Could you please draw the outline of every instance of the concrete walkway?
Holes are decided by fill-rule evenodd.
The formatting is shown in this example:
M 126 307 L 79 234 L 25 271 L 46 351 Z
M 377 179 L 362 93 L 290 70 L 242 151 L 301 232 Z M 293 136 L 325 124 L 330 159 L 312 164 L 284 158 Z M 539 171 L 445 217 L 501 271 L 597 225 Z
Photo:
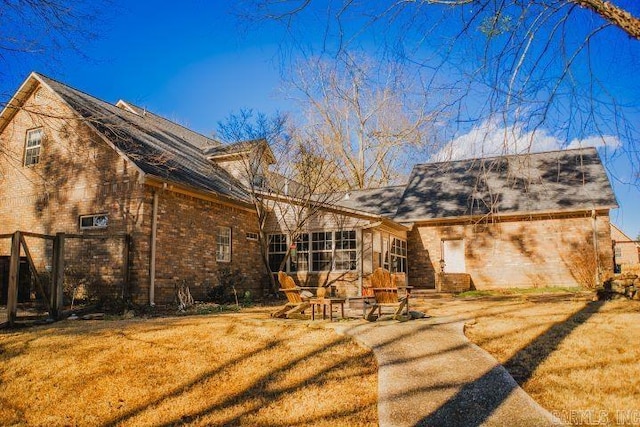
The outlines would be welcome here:
M 373 350 L 379 364 L 378 385 L 379 398 L 378 409 L 380 426 L 537 426 L 563 425 L 524 392 L 502 366 L 490 355 L 467 340 L 463 332 L 463 323 L 455 319 L 439 318 L 435 319 L 422 319 L 403 322 L 381 320 L 374 323 L 365 322 L 334 324 L 337 331 L 354 337 L 357 341 Z

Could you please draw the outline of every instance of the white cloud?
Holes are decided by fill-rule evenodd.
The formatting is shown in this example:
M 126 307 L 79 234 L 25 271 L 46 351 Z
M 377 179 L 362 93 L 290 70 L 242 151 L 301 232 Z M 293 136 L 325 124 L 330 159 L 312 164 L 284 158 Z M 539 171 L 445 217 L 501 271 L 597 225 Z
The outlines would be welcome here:
M 510 127 L 505 127 L 496 120 L 488 120 L 473 128 L 467 133 L 456 138 L 449 142 L 432 157 L 432 161 L 444 161 L 495 156 L 509 154 L 517 154 L 529 152 L 538 152 L 587 147 L 607 147 L 614 150 L 621 146 L 620 140 L 614 136 L 592 136 L 582 139 L 574 139 L 568 144 L 556 136 L 543 129 L 535 131 L 525 131 L 522 125 L 514 125 Z

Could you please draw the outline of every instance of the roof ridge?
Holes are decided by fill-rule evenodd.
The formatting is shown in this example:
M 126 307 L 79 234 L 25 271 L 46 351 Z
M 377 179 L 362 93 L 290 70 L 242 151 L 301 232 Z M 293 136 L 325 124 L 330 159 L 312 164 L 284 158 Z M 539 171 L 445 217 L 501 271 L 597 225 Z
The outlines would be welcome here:
M 127 109 L 121 108 L 116 105 L 117 103 L 111 103 L 89 93 L 41 73 L 37 72 L 33 72 L 33 74 L 42 79 L 51 81 L 90 98 L 94 100 L 108 105 L 111 107 L 117 108 L 121 111 L 125 111 L 127 115 L 131 115 L 145 119 L 144 117 Z M 152 115 L 173 125 L 175 125 L 212 142 L 220 144 L 220 142 L 214 139 L 202 134 L 176 122 L 161 116 L 155 113 L 123 99 L 118 100 L 122 101 L 129 105 L 144 111 L 148 114 Z M 183 139 L 184 142 L 192 146 L 198 150 L 202 150 L 190 142 Z
M 590 150 L 597 150 L 596 147 L 587 146 L 587 147 L 570 148 L 555 150 L 533 151 L 518 154 L 518 153 L 507 154 L 490 156 L 491 157 L 469 157 L 461 159 L 453 160 L 445 160 L 434 162 L 430 162 L 418 163 L 414 165 L 414 168 L 419 166 L 428 165 L 435 165 L 439 164 L 460 162 L 467 161 L 481 161 L 501 159 L 506 158 L 527 156 L 536 155 L 548 154 L 553 153 L 562 153 L 575 151 Z
M 45 80 L 49 80 L 69 90 L 71 90 L 89 98 L 93 101 L 99 102 L 117 110 L 120 115 L 123 112 L 131 118 L 140 119 L 144 121 L 145 117 L 127 109 L 121 108 L 116 105 L 81 90 L 50 77 L 36 72 L 33 73 L 40 78 Z M 183 144 L 201 153 L 202 149 L 179 135 L 178 136 Z M 184 128 L 184 127 L 167 119 L 163 119 L 171 124 L 175 124 Z M 159 116 L 149 111 L 149 113 L 157 117 Z M 139 108 L 137 105 L 130 104 L 137 108 Z M 196 134 L 198 133 L 194 131 L 190 131 Z M 165 130 L 159 129 L 162 131 L 167 131 Z M 56 90 L 52 88 L 52 90 Z
M 344 191 L 350 192 L 356 191 L 360 191 L 377 190 L 381 189 L 398 188 L 404 188 L 409 183 L 405 183 L 403 184 L 399 184 L 383 186 L 375 187 L 370 187 L 359 189 L 341 190 Z
M 43 74 L 38 72 L 33 72 L 34 75 L 45 80 L 49 80 L 65 87 L 102 103 L 109 105 L 109 106 L 119 108 L 116 105 L 102 99 L 89 93 L 75 87 L 69 85 L 56 79 Z M 127 114 L 132 114 L 138 117 L 138 115 L 127 110 L 121 109 L 122 111 L 126 111 Z

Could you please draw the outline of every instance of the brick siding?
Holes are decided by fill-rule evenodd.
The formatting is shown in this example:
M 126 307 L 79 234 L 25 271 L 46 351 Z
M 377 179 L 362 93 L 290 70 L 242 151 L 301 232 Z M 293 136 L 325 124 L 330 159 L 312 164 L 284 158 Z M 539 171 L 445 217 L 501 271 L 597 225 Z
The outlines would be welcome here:
M 436 288 L 436 274 L 440 272 L 439 262 L 442 256 L 442 239 L 464 239 L 466 271 L 471 277 L 472 284 L 476 289 L 541 286 L 575 286 L 579 284 L 577 277 L 578 261 L 576 255 L 593 253 L 593 232 L 590 212 L 576 216 L 533 218 L 517 218 L 486 224 L 453 223 L 433 225 L 416 225 L 408 236 L 408 251 L 410 255 L 408 272 L 409 285 L 420 288 Z M 612 254 L 608 215 L 604 212 L 597 218 L 600 261 L 606 272 L 612 269 Z
M 123 264 L 124 242 L 122 235 L 131 234 L 129 277 L 129 288 L 135 303 L 148 303 L 153 189 L 142 183 L 136 167 L 123 158 L 85 124 L 76 119 L 75 113 L 43 87 L 35 100 L 33 94 L 0 135 L 0 234 L 12 233 L 18 230 L 46 234 L 64 233 L 112 235 L 111 239 L 67 239 L 66 261 L 68 270 L 74 277 L 87 276 L 93 283 L 96 295 L 121 296 L 125 270 Z M 262 265 L 258 243 L 246 240 L 246 232 L 258 232 L 257 221 L 252 213 L 164 190 L 159 198 L 158 232 L 156 274 L 156 303 L 171 303 L 174 298 L 174 285 L 177 279 L 193 282 L 192 292 L 197 300 L 205 297 L 207 283 L 217 283 L 216 274 L 219 267 L 215 260 L 216 226 L 220 225 L 232 227 L 232 260 L 228 267 L 244 270 L 248 289 L 258 296 L 267 273 Z M 26 133 L 30 129 L 42 127 L 44 131 L 40 163 L 27 167 L 23 166 Z M 50 241 L 27 237 L 27 242 L 41 274 L 52 266 Z M 79 216 L 91 214 L 108 214 L 109 222 L 107 229 L 79 230 Z M 9 255 L 10 239 L 0 239 L 0 255 Z

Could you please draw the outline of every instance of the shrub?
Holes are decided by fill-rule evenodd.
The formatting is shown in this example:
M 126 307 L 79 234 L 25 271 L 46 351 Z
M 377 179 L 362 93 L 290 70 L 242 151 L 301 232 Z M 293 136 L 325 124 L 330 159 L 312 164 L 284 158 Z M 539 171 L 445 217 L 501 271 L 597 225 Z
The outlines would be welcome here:
M 573 250 L 568 260 L 569 267 L 572 275 L 583 288 L 589 289 L 593 289 L 597 288 L 596 275 L 597 268 L 601 273 L 601 281 L 605 280 L 608 270 L 605 266 L 603 260 L 607 259 L 605 254 L 600 254 L 599 259 L 600 265 L 597 265 L 593 248 L 590 244 L 586 244 Z
M 208 300 L 219 304 L 239 303 L 237 295 L 237 290 L 243 288 L 246 281 L 246 277 L 239 269 L 233 270 L 228 267 L 223 267 L 218 270 L 217 275 L 218 283 L 209 288 L 207 292 L 207 296 Z

